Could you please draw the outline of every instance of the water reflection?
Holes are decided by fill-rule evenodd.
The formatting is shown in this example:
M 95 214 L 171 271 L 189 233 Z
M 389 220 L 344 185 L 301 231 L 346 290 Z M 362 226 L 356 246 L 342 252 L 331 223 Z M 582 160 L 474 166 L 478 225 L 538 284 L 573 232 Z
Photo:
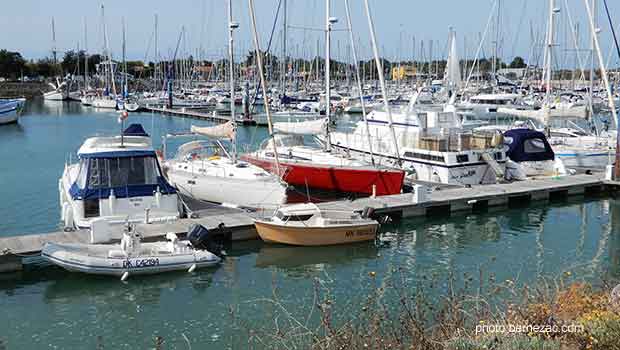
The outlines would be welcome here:
M 262 244 L 256 258 L 256 267 L 261 268 L 268 268 L 273 267 L 286 270 L 288 272 L 294 271 L 298 273 L 302 273 L 306 270 L 310 274 L 319 270 L 323 269 L 323 265 L 327 264 L 334 268 L 360 262 L 357 260 L 369 260 L 377 258 L 379 249 L 374 241 L 338 246 L 316 247 L 298 247 L 274 244 Z

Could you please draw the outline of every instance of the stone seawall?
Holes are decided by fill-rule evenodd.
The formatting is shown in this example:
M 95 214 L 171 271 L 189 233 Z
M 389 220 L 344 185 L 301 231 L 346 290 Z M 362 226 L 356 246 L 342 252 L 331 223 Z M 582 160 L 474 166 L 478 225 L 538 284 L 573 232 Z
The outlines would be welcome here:
M 0 85 L 0 98 L 4 97 L 9 98 L 21 97 L 30 98 L 40 96 L 46 91 L 51 90 L 48 84 L 44 82 L 2 82 Z

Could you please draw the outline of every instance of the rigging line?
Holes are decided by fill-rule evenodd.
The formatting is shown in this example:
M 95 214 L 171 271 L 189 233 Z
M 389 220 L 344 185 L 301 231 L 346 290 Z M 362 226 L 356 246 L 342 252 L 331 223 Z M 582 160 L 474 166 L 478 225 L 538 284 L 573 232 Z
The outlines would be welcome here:
M 527 7 L 527 0 L 523 2 L 523 7 L 521 15 L 518 24 L 514 39 L 513 41 L 513 45 L 511 54 L 514 58 L 516 49 L 517 44 L 519 41 L 521 30 L 518 29 L 521 28 L 521 27 L 525 18 Z
M 577 34 L 575 30 L 575 26 L 572 20 L 572 16 L 568 4 L 568 0 L 564 0 L 565 6 L 567 12 L 568 22 L 571 28 L 571 32 L 574 44 L 576 50 L 579 50 L 579 46 L 578 41 Z M 576 51 L 576 55 L 581 73 L 581 77 L 585 77 L 585 68 L 584 70 L 585 65 L 582 61 L 580 51 Z
M 619 59 L 620 59 L 620 46 L 619 46 L 617 38 L 613 24 L 608 7 L 607 2 L 607 0 L 603 0 L 606 12 L 611 29 L 612 34 Z
M 497 5 L 497 1 L 495 1 L 493 6 L 491 9 L 490 13 L 484 33 L 481 39 L 480 38 L 480 43 L 477 50 L 475 55 L 474 60 L 472 67 L 468 76 L 464 87 L 463 90 L 466 90 L 476 67 L 476 65 L 478 62 L 478 58 L 483 47 L 484 41 L 488 32 L 495 9 Z
M 265 52 L 266 57 L 270 50 L 273 41 L 275 30 L 277 24 L 280 11 L 282 3 L 282 0 L 279 0 L 277 9 L 273 23 L 267 47 L 265 51 Z M 253 102 L 251 103 L 251 107 L 254 107 L 254 105 L 258 96 L 258 92 L 261 85 L 257 83 L 257 79 L 255 74 L 255 81 L 256 87 L 254 95 Z M 264 101 L 264 105 L 268 105 L 268 101 Z M 255 60 L 257 61 L 258 59 L 256 56 Z

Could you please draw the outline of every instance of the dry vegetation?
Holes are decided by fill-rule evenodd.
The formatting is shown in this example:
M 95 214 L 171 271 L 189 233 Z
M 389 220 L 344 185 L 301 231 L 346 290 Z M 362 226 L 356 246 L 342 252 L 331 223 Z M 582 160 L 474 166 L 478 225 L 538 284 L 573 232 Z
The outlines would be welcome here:
M 246 324 L 231 312 L 235 324 L 241 332 L 240 341 L 251 348 L 296 349 L 404 349 L 460 350 L 491 349 L 501 350 L 556 349 L 574 350 L 583 349 L 620 349 L 620 308 L 611 299 L 611 284 L 603 284 L 596 288 L 581 282 L 567 282 L 572 276 L 566 275 L 552 281 L 544 280 L 534 286 L 518 285 L 512 281 L 495 282 L 492 275 L 484 278 L 482 271 L 477 279 L 464 275 L 462 288 L 456 290 L 456 277 L 440 284 L 433 278 L 423 278 L 424 283 L 416 283 L 416 288 L 410 288 L 402 277 L 378 284 L 360 305 L 339 307 L 327 291 L 315 280 L 314 305 L 308 307 L 308 315 L 302 319 L 295 318 L 279 300 L 275 288 L 273 298 L 262 302 L 271 304 L 273 312 L 273 323 L 258 326 Z M 540 325 L 542 330 L 532 331 L 531 327 L 517 332 L 515 326 Z M 514 332 L 490 332 L 488 326 L 492 325 L 497 329 L 503 327 Z M 380 279 L 372 271 L 368 277 L 372 282 Z

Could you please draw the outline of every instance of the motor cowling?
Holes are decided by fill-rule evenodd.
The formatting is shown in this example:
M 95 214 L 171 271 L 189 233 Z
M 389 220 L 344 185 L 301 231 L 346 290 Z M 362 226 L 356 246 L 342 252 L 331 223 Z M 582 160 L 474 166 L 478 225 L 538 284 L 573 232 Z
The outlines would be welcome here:
M 188 231 L 187 238 L 192 246 L 196 249 L 201 250 L 206 250 L 216 255 L 221 256 L 226 243 L 230 242 L 232 231 L 229 229 L 222 223 L 217 228 L 210 230 L 199 224 L 193 224 Z

